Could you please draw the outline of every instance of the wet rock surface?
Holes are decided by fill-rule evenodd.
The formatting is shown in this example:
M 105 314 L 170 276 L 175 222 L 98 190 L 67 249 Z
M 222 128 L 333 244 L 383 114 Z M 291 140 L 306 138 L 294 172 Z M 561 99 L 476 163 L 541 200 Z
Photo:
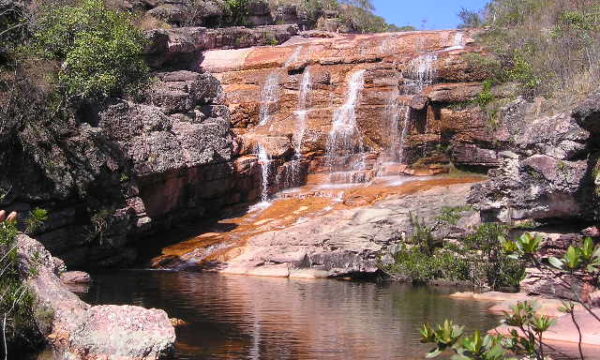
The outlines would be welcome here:
M 280 230 L 273 230 L 253 237 L 247 240 L 240 254 L 229 260 L 222 272 L 236 274 L 283 277 L 293 276 L 299 270 L 320 271 L 313 276 L 341 276 L 361 273 L 365 274 L 377 272 L 381 264 L 391 259 L 406 238 L 410 237 L 415 228 L 411 217 L 417 217 L 425 223 L 431 223 L 444 206 L 464 206 L 471 184 L 459 184 L 459 185 L 439 186 L 411 195 L 401 196 L 377 202 L 373 205 L 356 209 L 336 210 L 329 214 L 295 224 Z

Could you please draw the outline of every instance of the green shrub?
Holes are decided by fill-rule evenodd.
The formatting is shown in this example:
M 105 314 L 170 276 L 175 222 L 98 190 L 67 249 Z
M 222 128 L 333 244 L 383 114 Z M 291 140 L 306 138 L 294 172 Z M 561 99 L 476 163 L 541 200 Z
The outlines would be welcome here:
M 32 346 L 38 337 L 34 335 L 36 331 L 35 321 L 33 315 L 33 297 L 27 286 L 23 282 L 22 275 L 19 269 L 19 264 L 16 239 L 18 232 L 15 222 L 4 222 L 0 224 L 0 268 L 2 271 L 0 274 L 0 311 L 0 327 L 6 318 L 6 327 L 1 329 L 6 335 L 9 345 L 18 346 Z
M 493 93 L 492 94 L 493 81 L 489 79 L 483 82 L 483 88 L 482 92 L 479 93 L 475 101 L 481 108 L 485 108 L 486 107 L 492 102 L 496 99 Z
M 69 97 L 90 100 L 100 100 L 108 97 L 121 95 L 125 92 L 135 92 L 148 83 L 148 69 L 143 58 L 145 39 L 142 32 L 133 26 L 129 15 L 107 9 L 102 0 L 83 0 L 75 6 L 64 6 L 49 8 L 43 11 L 34 35 L 34 45 L 44 57 L 63 62 L 58 77 L 59 84 Z
M 508 287 L 517 287 L 525 275 L 525 265 L 523 261 L 511 258 L 504 253 L 503 248 L 503 241 L 507 238 L 508 227 L 504 225 L 496 223 L 485 223 L 478 227 L 476 231 L 464 239 L 464 245 L 466 249 L 471 250 L 480 251 L 482 255 L 482 261 L 479 267 L 482 271 L 485 278 L 485 282 L 493 288 Z
M 439 224 L 455 225 L 460 218 L 460 212 L 471 210 L 468 206 L 452 208 L 444 207 L 437 219 L 437 225 L 427 226 L 422 220 L 412 216 L 413 234 L 408 240 L 409 246 L 405 246 L 395 255 L 393 264 L 382 269 L 386 273 L 411 280 L 415 283 L 426 283 L 433 280 L 462 281 L 470 281 L 474 286 L 495 288 L 512 287 L 517 287 L 525 274 L 525 262 L 510 256 L 503 250 L 508 227 L 495 223 L 487 223 L 478 227 L 474 233 L 468 236 L 461 242 L 443 242 L 435 238 L 433 233 Z
M 225 4 L 226 6 L 225 12 L 227 16 L 227 25 L 234 26 L 243 26 L 247 25 L 248 8 L 249 2 L 248 0 L 226 0 Z
M 468 262 L 464 259 L 457 257 L 455 253 L 441 249 L 437 250 L 434 254 L 430 255 L 425 254 L 414 246 L 413 248 L 405 248 L 395 255 L 395 263 L 387 269 L 388 272 L 401 277 L 409 279 L 414 283 L 423 284 L 433 280 L 441 279 L 452 281 L 468 281 L 470 271 Z

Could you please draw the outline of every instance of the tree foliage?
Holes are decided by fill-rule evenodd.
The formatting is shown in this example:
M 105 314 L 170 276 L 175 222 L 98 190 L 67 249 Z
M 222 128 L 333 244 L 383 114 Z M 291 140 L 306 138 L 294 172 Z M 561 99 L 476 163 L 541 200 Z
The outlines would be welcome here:
M 34 34 L 34 45 L 42 56 L 62 63 L 58 78 L 59 84 L 69 97 L 88 100 L 97 100 L 137 90 L 148 81 L 148 70 L 143 58 L 145 39 L 142 33 L 131 24 L 129 15 L 107 9 L 102 0 L 84 0 L 73 6 L 62 6 L 45 9 L 40 18 Z

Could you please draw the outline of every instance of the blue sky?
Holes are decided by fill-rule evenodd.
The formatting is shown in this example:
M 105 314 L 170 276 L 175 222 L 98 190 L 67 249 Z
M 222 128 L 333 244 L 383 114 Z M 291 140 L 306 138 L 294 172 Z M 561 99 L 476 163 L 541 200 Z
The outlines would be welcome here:
M 376 14 L 385 18 L 388 22 L 399 26 L 408 25 L 412 25 L 419 29 L 422 29 L 422 21 L 426 19 L 425 29 L 442 29 L 455 28 L 459 21 L 457 14 L 462 7 L 472 10 L 481 10 L 488 1 L 486 0 L 373 0 Z

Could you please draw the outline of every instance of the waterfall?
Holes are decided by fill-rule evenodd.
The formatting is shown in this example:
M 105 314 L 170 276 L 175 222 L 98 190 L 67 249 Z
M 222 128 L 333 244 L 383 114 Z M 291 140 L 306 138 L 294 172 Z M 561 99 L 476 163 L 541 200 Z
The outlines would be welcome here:
M 406 139 L 407 138 L 410 125 L 410 107 L 406 106 L 405 110 L 400 138 L 396 147 L 397 151 L 396 152 L 396 160 L 398 163 L 402 163 L 405 161 L 404 156 L 404 151 Z
M 290 173 L 286 175 L 286 187 L 292 187 L 300 184 L 302 173 L 302 146 L 307 124 L 309 97 L 312 87 L 312 79 L 310 69 L 307 67 L 304 72 L 301 83 L 299 87 L 298 104 L 296 112 L 295 110 L 296 122 L 295 133 L 293 138 L 294 150 L 294 156 L 291 165 Z
M 261 97 L 261 101 L 259 125 L 263 126 L 267 124 L 269 120 L 271 113 L 271 108 L 279 99 L 279 94 L 278 90 L 279 86 L 279 75 L 277 72 L 273 72 L 268 77 L 262 90 Z
M 462 32 L 456 32 L 454 36 L 453 42 L 452 46 L 445 49 L 444 51 L 447 51 L 460 50 L 464 49 L 465 44 L 464 39 L 464 33 Z
M 410 107 L 400 105 L 398 102 L 398 92 L 392 92 L 388 101 L 386 111 L 389 122 L 389 128 L 390 144 L 384 157 L 380 157 L 380 165 L 386 166 L 386 164 L 403 163 L 404 159 L 404 148 L 410 125 Z
M 390 141 L 390 145 L 388 153 L 389 157 L 388 161 L 397 162 L 398 160 L 399 146 L 401 142 L 400 123 L 400 107 L 398 101 L 398 92 L 392 92 L 388 100 L 388 103 L 386 107 L 386 114 L 389 121 Z
M 303 46 L 298 46 L 294 51 L 290 57 L 289 57 L 284 65 L 284 67 L 288 67 L 295 62 L 299 60 L 301 53 L 303 49 Z
M 268 203 L 269 197 L 269 179 L 270 175 L 271 159 L 263 145 L 258 145 L 257 149 L 258 161 L 261 168 L 261 178 L 262 176 L 261 185 L 262 183 L 261 201 L 263 203 Z
M 297 154 L 301 154 L 301 148 L 304 135 L 306 128 L 306 123 L 308 111 L 307 107 L 308 105 L 309 97 L 312 87 L 312 79 L 311 75 L 310 68 L 306 68 L 304 72 L 302 80 L 299 91 L 298 107 L 295 113 L 297 119 L 296 126 L 295 149 Z
M 335 163 L 337 152 L 342 151 L 352 154 L 357 149 L 362 158 L 353 166 L 355 170 L 365 170 L 364 147 L 361 135 L 357 125 L 356 107 L 359 103 L 361 92 L 364 86 L 364 78 L 365 70 L 359 70 L 351 75 L 349 80 L 345 103 L 335 111 L 333 118 L 332 127 L 329 136 L 327 147 L 327 158 L 331 171 L 335 170 Z
M 418 57 L 414 59 L 409 63 L 409 67 L 408 72 L 415 78 L 417 90 L 420 94 L 424 89 L 425 87 L 431 85 L 434 80 L 436 75 L 435 66 L 435 61 L 437 61 L 437 54 L 426 54 Z

